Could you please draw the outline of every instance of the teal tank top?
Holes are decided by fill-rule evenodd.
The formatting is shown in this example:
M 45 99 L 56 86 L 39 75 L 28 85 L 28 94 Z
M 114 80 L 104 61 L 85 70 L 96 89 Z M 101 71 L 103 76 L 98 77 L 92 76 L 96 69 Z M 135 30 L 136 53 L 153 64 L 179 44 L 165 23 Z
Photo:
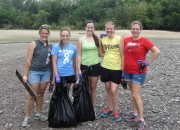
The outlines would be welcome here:
M 98 64 L 99 62 L 98 48 L 96 46 L 94 40 L 93 42 L 89 42 L 87 41 L 85 36 L 83 37 L 82 38 L 82 55 L 81 64 L 84 65 L 88 66 Z

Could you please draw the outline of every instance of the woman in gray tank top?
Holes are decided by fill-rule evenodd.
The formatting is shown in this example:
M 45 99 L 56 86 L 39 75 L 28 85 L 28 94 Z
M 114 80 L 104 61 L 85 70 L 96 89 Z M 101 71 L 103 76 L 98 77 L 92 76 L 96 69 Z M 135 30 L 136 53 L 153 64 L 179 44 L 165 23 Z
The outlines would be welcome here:
M 43 115 L 41 112 L 43 103 L 43 99 L 46 88 L 49 82 L 53 83 L 52 77 L 53 77 L 51 69 L 51 64 L 50 60 L 51 52 L 52 45 L 48 42 L 48 38 L 50 33 L 49 26 L 47 25 L 42 25 L 39 29 L 39 34 L 40 38 L 38 40 L 32 41 L 29 45 L 27 53 L 27 56 L 25 70 L 23 78 L 23 80 L 26 84 L 28 82 L 33 90 L 38 95 L 36 107 L 36 113 L 34 118 L 37 120 L 44 121 L 48 120 L 47 116 Z M 33 97 L 29 94 L 28 93 L 27 97 L 25 115 L 25 117 L 22 124 L 22 127 L 28 127 L 29 125 L 29 117 L 33 107 L 34 103 Z

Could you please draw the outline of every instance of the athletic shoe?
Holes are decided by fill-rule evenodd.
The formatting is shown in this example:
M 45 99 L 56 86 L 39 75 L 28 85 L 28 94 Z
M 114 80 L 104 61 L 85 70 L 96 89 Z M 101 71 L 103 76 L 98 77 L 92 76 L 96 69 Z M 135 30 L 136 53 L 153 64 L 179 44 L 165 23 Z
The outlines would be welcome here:
M 113 110 L 112 112 L 109 108 L 106 108 L 105 111 L 100 114 L 101 117 L 106 118 L 111 115 L 113 114 Z
M 137 129 L 135 130 L 144 130 L 145 126 L 146 126 L 146 122 L 144 121 L 139 120 Z
M 48 117 L 42 114 L 36 114 L 34 118 L 35 120 L 39 120 L 45 122 L 43 121 L 47 121 Z
M 29 118 L 27 117 L 25 117 L 22 124 L 22 127 L 30 127 L 29 122 Z
M 95 119 L 97 116 L 96 109 L 94 107 Z
M 122 120 L 121 117 L 120 117 L 118 112 L 117 111 L 113 113 L 114 115 L 114 119 L 116 122 L 120 122 Z
M 138 115 L 134 115 L 134 114 L 129 117 L 130 118 L 125 119 L 127 122 L 136 121 L 140 118 L 139 117 Z

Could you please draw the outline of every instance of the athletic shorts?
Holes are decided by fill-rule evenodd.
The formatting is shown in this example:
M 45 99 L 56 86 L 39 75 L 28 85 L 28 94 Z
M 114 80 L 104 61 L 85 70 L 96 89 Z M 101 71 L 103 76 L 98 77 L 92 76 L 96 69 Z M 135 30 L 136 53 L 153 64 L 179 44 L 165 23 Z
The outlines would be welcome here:
M 61 78 L 65 79 L 66 81 L 66 83 L 75 83 L 76 82 L 76 78 L 75 75 L 70 75 L 72 76 L 62 76 Z
M 100 72 L 101 66 L 100 68 L 100 63 L 97 64 L 89 66 L 83 65 L 81 63 L 81 70 L 83 71 L 87 71 L 87 75 L 90 77 L 93 77 L 100 76 Z
M 122 74 L 121 70 L 113 70 L 107 69 L 103 67 L 101 67 L 101 77 L 100 78 L 102 82 L 107 82 L 112 81 L 113 83 L 120 84 L 121 76 L 121 72 Z
M 146 74 L 128 74 L 124 72 L 124 79 L 126 82 L 130 82 L 135 83 L 139 85 L 144 85 L 145 80 L 146 78 Z
M 50 82 L 51 71 L 49 70 L 45 71 L 29 71 L 28 76 L 28 83 L 31 84 L 38 84 L 44 82 Z

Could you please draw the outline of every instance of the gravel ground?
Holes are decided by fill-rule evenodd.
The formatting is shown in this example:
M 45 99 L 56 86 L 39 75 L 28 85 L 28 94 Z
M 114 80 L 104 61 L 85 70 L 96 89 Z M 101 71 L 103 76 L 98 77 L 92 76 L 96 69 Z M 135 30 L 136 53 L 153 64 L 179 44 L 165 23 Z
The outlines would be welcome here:
M 142 92 L 142 97 L 144 104 L 145 112 L 145 117 L 147 124 L 146 130 L 178 130 L 180 127 L 180 91 L 179 87 L 180 81 L 179 79 L 180 75 L 180 52 L 178 51 L 180 48 L 180 40 L 169 40 L 152 40 L 159 48 L 161 50 L 161 54 L 159 58 L 153 64 L 149 66 L 149 73 L 147 74 L 147 78 L 146 83 Z M 27 43 L 16 43 L 14 44 L 0 44 L 0 86 L 0 130 L 19 130 L 24 128 L 20 127 L 24 117 L 26 94 L 27 93 L 25 89 L 15 75 L 15 70 L 18 69 L 23 74 L 25 63 L 25 59 L 27 47 Z M 132 111 L 131 99 L 129 90 L 124 91 L 120 85 L 119 94 L 119 110 L 122 114 L 123 121 L 119 123 L 114 122 L 111 117 L 104 119 L 102 119 L 98 116 L 96 120 L 91 122 L 84 122 L 73 128 L 68 128 L 71 130 L 91 130 L 95 129 L 100 130 L 132 130 L 136 127 L 135 123 L 126 123 L 124 120 Z M 96 108 L 98 114 L 103 111 L 106 106 L 106 95 L 103 83 L 99 82 L 97 89 L 97 103 Z M 38 122 L 33 119 L 34 111 L 33 109 L 31 121 L 32 121 L 30 128 L 25 128 L 28 130 L 49 130 L 52 128 L 48 128 L 48 122 Z M 48 114 L 49 104 L 50 99 L 52 94 L 47 91 L 46 90 L 43 111 L 46 115 Z

